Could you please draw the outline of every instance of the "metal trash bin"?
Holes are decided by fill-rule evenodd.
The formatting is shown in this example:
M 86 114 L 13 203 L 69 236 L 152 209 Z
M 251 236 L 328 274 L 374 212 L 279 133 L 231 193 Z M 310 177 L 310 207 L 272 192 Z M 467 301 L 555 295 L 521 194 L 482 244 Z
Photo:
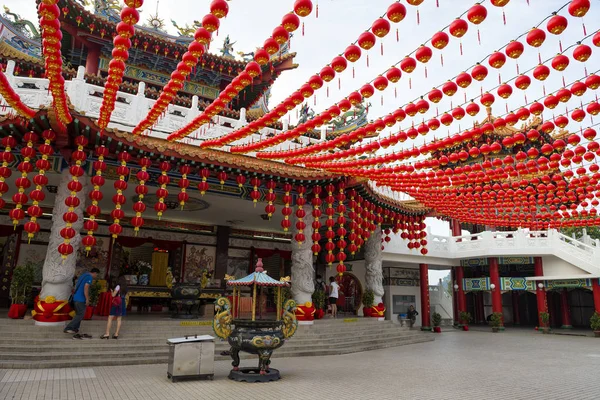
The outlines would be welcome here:
M 214 337 L 207 335 L 196 335 L 177 338 L 168 339 L 167 343 L 169 346 L 169 356 L 167 376 L 174 382 L 183 378 L 187 379 L 196 378 L 207 378 L 212 380 L 214 377 L 214 356 L 215 348 Z

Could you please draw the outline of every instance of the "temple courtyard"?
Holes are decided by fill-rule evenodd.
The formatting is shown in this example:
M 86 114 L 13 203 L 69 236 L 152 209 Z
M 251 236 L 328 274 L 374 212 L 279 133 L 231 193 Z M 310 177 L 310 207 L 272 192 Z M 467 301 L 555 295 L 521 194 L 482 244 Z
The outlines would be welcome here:
M 495 334 L 485 331 L 445 331 L 432 342 L 337 356 L 285 358 L 273 359 L 273 366 L 281 371 L 282 381 L 265 384 L 236 383 L 226 378 L 231 366 L 228 361 L 216 361 L 214 381 L 184 381 L 173 384 L 166 378 L 166 365 L 103 367 L 68 369 L 0 370 L 0 399 L 120 399 L 221 399 L 225 397 L 236 397 L 248 399 L 477 399 L 598 399 L 597 379 L 600 362 L 600 347 L 594 346 L 596 339 L 588 337 L 556 335 L 542 335 L 526 329 L 515 329 Z M 254 361 L 246 360 L 243 365 L 254 364 Z

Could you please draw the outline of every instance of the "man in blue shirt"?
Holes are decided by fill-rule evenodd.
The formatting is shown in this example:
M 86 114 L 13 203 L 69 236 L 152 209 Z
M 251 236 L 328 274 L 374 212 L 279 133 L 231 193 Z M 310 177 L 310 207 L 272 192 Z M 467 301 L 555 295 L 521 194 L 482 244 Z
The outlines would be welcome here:
M 78 333 L 81 322 L 85 316 L 86 309 L 89 304 L 89 292 L 90 286 L 99 273 L 99 269 L 94 268 L 89 272 L 84 272 L 77 280 L 73 297 L 74 307 L 76 315 L 66 327 L 64 333 L 75 334 L 74 339 L 82 339 L 87 335 L 79 335 Z

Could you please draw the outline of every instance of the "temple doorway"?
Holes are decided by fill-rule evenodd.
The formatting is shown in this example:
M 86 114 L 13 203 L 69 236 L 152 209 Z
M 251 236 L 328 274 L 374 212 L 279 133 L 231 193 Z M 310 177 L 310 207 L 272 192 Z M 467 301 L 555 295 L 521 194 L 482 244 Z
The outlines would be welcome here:
M 357 312 L 362 302 L 363 288 L 358 278 L 351 273 L 346 272 L 341 276 L 336 278 L 339 285 L 340 285 L 338 301 L 337 300 L 338 311 L 351 315 L 357 315 Z

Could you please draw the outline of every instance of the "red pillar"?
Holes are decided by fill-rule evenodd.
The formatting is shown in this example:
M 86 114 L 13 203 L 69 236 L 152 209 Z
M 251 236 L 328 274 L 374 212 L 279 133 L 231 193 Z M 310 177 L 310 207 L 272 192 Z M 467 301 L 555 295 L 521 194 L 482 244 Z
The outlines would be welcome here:
M 419 264 L 420 274 L 421 313 L 422 325 L 420 330 L 431 330 L 430 319 L 430 300 L 429 296 L 428 273 L 428 264 Z
M 516 325 L 520 325 L 520 321 L 519 300 L 519 292 L 514 290 L 512 292 L 512 297 L 513 317 L 513 324 Z
M 452 235 L 455 236 L 460 236 L 462 235 L 462 231 L 460 223 L 460 221 L 452 218 L 450 226 L 451 224 Z
M 548 312 L 548 307 L 545 288 L 542 285 L 541 289 L 538 284 L 542 282 L 536 282 L 536 294 L 537 298 L 538 318 L 538 326 L 542 326 L 542 322 L 539 314 L 543 312 Z M 534 276 L 543 276 L 543 262 L 541 257 L 534 257 Z
M 463 286 L 464 271 L 463 267 L 455 267 L 456 275 L 456 279 L 458 287 L 457 293 L 457 304 L 459 313 L 466 311 L 466 297 Z M 460 318 L 460 313 L 459 316 Z
M 593 296 L 594 300 L 595 312 L 600 313 L 600 279 L 598 279 L 594 278 L 593 280 L 592 278 L 592 284 Z
M 87 45 L 87 54 L 86 63 L 85 70 L 86 68 L 86 73 L 94 75 L 98 73 L 100 57 L 100 46 Z
M 455 267 L 451 267 L 451 276 L 452 294 L 453 312 L 453 316 L 454 324 L 458 324 L 458 312 L 457 297 L 457 293 L 454 289 L 454 284 L 456 284 L 456 276 Z
M 562 320 L 562 324 L 561 328 L 566 329 L 572 329 L 571 320 L 570 308 L 568 298 L 568 291 L 565 287 L 561 292 L 561 306 Z
M 495 313 L 502 313 L 502 299 L 500 285 L 498 259 L 494 257 L 488 258 L 490 277 L 490 284 L 493 284 L 495 286 L 493 290 L 491 290 L 492 304 L 492 311 Z

